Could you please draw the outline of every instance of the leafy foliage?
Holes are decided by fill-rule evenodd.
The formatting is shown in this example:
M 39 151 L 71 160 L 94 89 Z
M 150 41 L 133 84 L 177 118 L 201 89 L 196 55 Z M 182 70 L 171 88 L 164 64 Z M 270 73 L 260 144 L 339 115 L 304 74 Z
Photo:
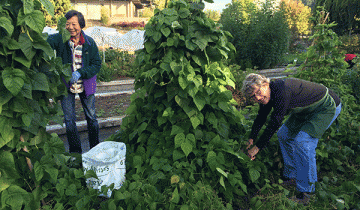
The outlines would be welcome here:
M 42 11 L 45 17 L 45 22 L 47 26 L 51 26 L 56 25 L 60 18 L 64 16 L 67 11 L 71 8 L 71 4 L 70 0 L 42 0 L 42 6 L 40 10 Z M 30 2 L 32 1 L 27 1 Z
M 109 17 L 110 19 L 109 14 L 110 13 L 109 9 L 108 9 L 104 6 L 102 6 L 101 9 L 101 23 L 105 25 L 108 25 L 109 23 Z
M 338 47 L 345 52 L 347 54 L 358 54 L 356 53 L 360 52 L 360 35 L 358 34 L 354 34 L 352 35 L 344 35 L 339 37 L 340 40 L 342 44 L 342 45 Z
M 212 19 L 214 21 L 219 21 L 220 19 L 220 12 L 215 10 L 207 9 L 206 11 L 205 9 L 205 14 L 206 14 L 208 18 Z
M 297 37 L 302 34 L 306 34 L 305 35 L 310 33 L 310 21 L 311 11 L 310 7 L 304 5 L 304 4 L 297 0 L 282 0 L 280 6 L 285 12 L 286 19 L 290 29 L 292 32 L 293 36 Z
M 229 33 L 221 30 L 212 20 L 207 18 L 202 9 L 202 3 L 194 4 L 179 0 L 169 2 L 169 7 L 161 11 L 157 10 L 155 15 L 145 27 L 145 48 L 139 51 L 136 58 L 139 70 L 135 80 L 135 86 L 136 92 L 131 96 L 132 102 L 126 112 L 128 116 L 122 120 L 122 127 L 119 133 L 109 139 L 126 143 L 128 148 L 127 157 L 127 176 L 125 184 L 114 196 L 125 200 L 116 201 L 117 205 L 127 204 L 128 208 L 143 207 L 170 209 L 183 207 L 200 208 L 198 203 L 206 198 L 203 192 L 196 190 L 195 186 L 199 185 L 212 190 L 217 189 L 217 193 L 223 198 L 222 205 L 226 204 L 230 208 L 232 204 L 234 195 L 245 195 L 248 191 L 247 184 L 253 182 L 257 183 L 264 169 L 261 163 L 252 162 L 240 149 L 244 142 L 245 130 L 242 124 L 244 117 L 231 105 L 232 97 L 231 91 L 226 89 L 225 84 L 234 87 L 234 78 L 228 67 L 223 65 L 221 58 L 227 58 L 229 52 L 235 48 L 227 40 Z
M 299 68 L 298 73 L 294 76 L 296 77 L 323 84 L 332 89 L 339 95 L 342 105 L 342 111 L 338 118 L 338 124 L 336 123 L 330 127 L 319 141 L 318 147 L 316 151 L 318 155 L 317 162 L 318 171 L 326 171 L 335 174 L 343 175 L 341 184 L 336 184 L 337 177 L 334 182 L 330 183 L 328 177 L 324 178 L 323 182 L 316 185 L 317 190 L 317 194 L 321 201 L 327 202 L 331 200 L 335 201 L 339 196 L 346 199 L 345 205 L 336 204 L 336 206 L 342 209 L 347 208 L 352 205 L 354 209 L 359 207 L 358 203 L 359 197 L 356 193 L 359 189 L 355 189 L 358 185 L 353 182 L 350 174 L 356 174 L 356 169 L 349 160 L 353 158 L 354 154 L 358 153 L 360 148 L 358 148 L 360 132 L 359 121 L 360 117 L 359 113 L 360 107 L 358 104 L 359 75 L 357 66 L 350 71 L 346 69 L 347 66 L 344 61 L 344 55 L 338 48 L 341 43 L 337 35 L 331 28 L 336 25 L 332 23 L 329 24 L 324 21 L 326 14 L 324 10 L 318 10 L 316 15 L 318 24 L 315 27 L 316 33 L 309 39 L 313 40 L 313 45 L 310 46 L 306 54 L 307 59 Z M 330 192 L 331 186 L 337 186 L 338 190 Z M 359 177 L 357 176 L 355 183 L 359 183 Z M 350 192 L 345 192 L 347 188 Z
M 145 25 L 145 22 L 144 21 L 140 22 L 135 21 L 131 22 L 121 22 L 112 24 L 112 27 L 120 29 L 143 29 Z
M 108 48 L 105 52 L 105 63 L 103 63 L 100 71 L 97 75 L 98 80 L 101 81 L 109 81 L 114 80 L 114 77 L 118 78 L 122 76 L 125 77 L 135 77 L 135 76 L 138 71 L 138 69 L 135 65 L 135 55 L 131 54 L 126 51 L 122 51 L 117 49 L 112 49 Z M 103 61 L 103 53 L 100 53 L 100 54 Z
M 47 35 L 42 33 L 45 23 L 45 19 L 39 7 L 43 6 L 48 9 L 50 14 L 54 14 L 53 7 L 48 0 L 13 0 L 0 2 L 0 73 L 0 179 L 1 209 L 68 209 L 72 208 L 83 209 L 89 209 L 94 205 L 100 205 L 97 200 L 98 192 L 92 189 L 87 189 L 84 178 L 96 176 L 92 170 L 84 176 L 83 169 L 78 169 L 79 163 L 72 165 L 66 162 L 71 158 L 65 154 L 63 141 L 55 134 L 51 135 L 46 132 L 46 126 L 50 120 L 60 123 L 63 121 L 60 117 L 62 112 L 58 101 L 67 91 L 61 78 L 68 80 L 71 75 L 71 69 L 69 65 L 63 65 L 61 58 L 55 57 L 54 52 L 46 41 Z M 58 27 L 65 38 L 70 36 L 65 29 L 65 21 L 61 20 Z
M 360 1 L 354 0 L 319 0 L 317 1 L 316 2 L 316 6 L 322 6 L 330 13 L 329 16 L 330 22 L 335 22 L 339 24 L 335 26 L 334 26 L 333 30 L 339 35 L 352 34 L 355 30 L 359 30 L 360 24 L 359 18 L 358 15 L 360 12 Z
M 286 21 L 283 10 L 275 10 L 273 1 L 266 1 L 259 10 L 253 1 L 245 0 L 232 2 L 223 12 L 219 22 L 223 25 L 223 29 L 230 32 L 234 37 L 230 40 L 238 52 L 231 57 L 234 62 L 240 65 L 243 69 L 257 67 L 261 69 L 272 67 L 278 64 L 287 50 L 290 37 L 290 33 Z

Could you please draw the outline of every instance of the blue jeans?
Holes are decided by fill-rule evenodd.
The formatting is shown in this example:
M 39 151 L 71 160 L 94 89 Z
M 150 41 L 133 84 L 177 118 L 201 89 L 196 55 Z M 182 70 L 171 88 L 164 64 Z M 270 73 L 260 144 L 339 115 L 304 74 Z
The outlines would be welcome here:
M 66 127 L 66 133 L 69 144 L 69 149 L 70 153 L 76 152 L 81 154 L 82 152 L 80 137 L 77 128 L 76 124 L 75 101 L 75 94 L 69 92 L 67 97 L 64 96 L 61 101 L 61 104 L 64 115 L 64 120 Z M 99 126 L 95 112 L 95 95 L 93 94 L 86 97 L 85 92 L 79 94 L 80 99 L 85 115 L 87 122 L 87 126 L 89 133 L 89 137 L 90 149 L 97 145 L 99 142 Z
M 289 135 L 289 129 L 283 124 L 277 133 L 284 162 L 284 176 L 296 180 L 296 187 L 298 191 L 303 192 L 315 192 L 315 183 L 317 180 L 316 157 L 316 148 L 318 143 L 318 139 L 311 136 L 303 131 L 299 132 L 293 140 Z M 330 126 L 341 112 L 341 103 L 336 109 L 335 114 L 331 122 L 327 128 L 331 127 Z

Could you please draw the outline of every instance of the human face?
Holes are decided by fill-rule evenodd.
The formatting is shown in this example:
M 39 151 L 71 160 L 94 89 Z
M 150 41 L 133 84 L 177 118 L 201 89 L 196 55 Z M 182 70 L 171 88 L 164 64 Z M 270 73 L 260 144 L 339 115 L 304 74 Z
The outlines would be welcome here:
M 269 85 L 270 84 L 266 83 L 261 86 L 254 85 L 254 91 L 250 97 L 250 98 L 256 100 L 254 101 L 260 104 L 267 104 L 270 100 L 270 90 Z
M 81 29 L 81 28 L 79 24 L 78 18 L 76 15 L 67 20 L 66 24 L 66 28 L 70 33 L 71 37 L 79 38 L 80 37 Z

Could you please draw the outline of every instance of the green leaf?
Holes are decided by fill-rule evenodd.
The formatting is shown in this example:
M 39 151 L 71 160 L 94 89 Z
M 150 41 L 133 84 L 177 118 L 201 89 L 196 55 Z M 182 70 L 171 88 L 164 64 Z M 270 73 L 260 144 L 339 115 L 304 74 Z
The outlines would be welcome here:
M 176 148 L 180 147 L 185 140 L 185 135 L 184 133 L 180 133 L 176 135 L 174 139 L 175 147 Z
M 59 171 L 55 168 L 46 167 L 45 170 L 50 176 L 53 182 L 56 182 L 57 181 L 58 173 Z
M 0 133 L 2 136 L 2 138 L 0 144 L 0 148 L 2 147 L 13 139 L 15 135 L 12 126 L 12 122 L 11 124 L 10 119 L 4 116 L 0 116 Z
M 92 170 L 87 170 L 85 174 L 85 178 L 88 179 L 89 178 L 93 178 L 98 179 L 97 174 Z
M 219 102 L 218 103 L 219 108 L 220 108 L 225 112 L 226 112 L 230 111 L 229 106 L 230 105 L 226 102 L 221 101 Z
M 176 187 L 172 194 L 172 199 L 171 197 L 170 202 L 178 204 L 176 203 L 179 203 L 180 199 L 180 198 L 177 187 Z
M 22 120 L 23 122 L 26 127 L 30 126 L 30 124 L 34 115 L 33 113 L 26 113 L 22 115 L 21 114 Z
M 190 142 L 195 148 L 196 145 L 196 140 L 194 134 L 190 133 L 186 135 L 186 140 Z
M 162 28 L 161 31 L 164 36 L 167 37 L 170 35 L 171 31 L 168 27 L 164 27 L 166 28 Z
M 9 36 L 11 36 L 14 30 L 14 27 L 9 19 L 5 17 L 0 17 L 0 27 L 5 29 Z
M 216 170 L 221 173 L 224 177 L 228 178 L 227 173 L 222 170 L 222 169 L 217 167 Z
M 199 124 L 200 126 L 201 121 L 200 120 L 197 116 L 194 116 L 190 118 L 190 120 L 194 129 L 196 129 Z
M 45 25 L 45 18 L 42 12 L 38 10 L 34 10 L 33 12 L 27 15 L 26 16 L 25 21 L 26 25 L 27 25 L 32 29 L 37 32 L 41 34 Z
M 193 99 L 194 102 L 199 111 L 201 111 L 204 107 L 206 103 L 205 99 L 204 98 L 201 94 L 198 93 Z
M 144 45 L 147 52 L 147 53 L 152 54 L 155 49 L 156 45 L 155 47 L 155 44 L 149 41 L 144 44 Z
M 178 21 L 175 21 L 171 23 L 171 27 L 175 29 L 182 29 L 182 27 Z
M 226 191 L 225 183 L 224 182 L 224 178 L 225 177 L 221 176 L 219 181 L 221 185 L 222 186 L 223 186 Z
M 11 50 L 16 50 L 21 48 L 21 46 L 16 40 L 12 39 L 11 38 L 7 44 L 7 47 Z
M 24 84 L 25 74 L 22 70 L 18 69 L 13 69 L 9 67 L 2 72 L 3 81 L 6 88 L 15 96 L 19 93 Z
M 36 161 L 34 165 L 35 176 L 37 181 L 40 181 L 42 178 L 44 174 L 44 170 L 40 163 L 38 162 L 40 161 Z
M 178 12 L 178 13 L 181 18 L 185 18 L 189 16 L 190 15 L 190 11 L 189 10 L 185 8 L 181 8 Z
M 50 91 L 49 86 L 48 79 L 46 75 L 42 73 L 39 72 L 35 74 L 32 81 L 32 90 L 37 90 L 49 92 Z
M 65 29 L 66 24 L 67 20 L 65 17 L 63 17 L 59 19 L 57 27 L 59 31 L 59 34 L 61 34 L 63 42 L 64 43 L 69 40 L 71 36 L 68 30 Z
M 22 207 L 25 201 L 30 199 L 29 194 L 27 191 L 16 185 L 11 185 L 9 188 L 2 192 L 1 198 L 2 206 L 4 206 L 8 205 L 12 207 L 11 209 L 22 209 Z
M 33 46 L 35 49 L 39 49 L 44 51 L 48 56 L 53 57 L 55 56 L 54 51 L 51 47 L 49 43 L 41 36 L 37 34 L 33 36 Z
M 214 151 L 210 151 L 207 156 L 207 162 L 209 162 L 215 159 L 216 159 L 216 153 Z
M 188 83 L 187 79 L 183 78 L 185 77 L 179 76 L 178 79 L 179 84 L 182 89 L 185 90 L 186 86 L 187 88 Z
M 4 104 L 8 103 L 9 100 L 13 97 L 11 93 L 6 89 L 2 89 L 1 91 L 0 89 L 0 106 L 4 105 Z
M 185 154 L 187 158 L 187 156 L 191 153 L 189 152 L 192 152 L 193 148 L 192 144 L 189 140 L 185 140 L 185 141 L 181 143 L 181 148 Z
M 174 150 L 173 153 L 173 161 L 175 161 L 184 157 L 185 157 L 184 153 L 177 150 Z
M 72 196 L 77 196 L 78 193 L 77 192 L 76 185 L 74 184 L 72 184 L 68 186 L 65 191 L 65 195 Z
M 171 69 L 176 77 L 177 76 L 178 76 L 180 71 L 182 70 L 182 65 L 178 64 L 174 61 L 173 60 L 170 64 Z
M 0 165 L 1 177 L 7 178 L 10 179 L 14 179 L 14 180 L 20 177 L 16 169 L 14 158 L 11 152 L 5 151 L 0 151 Z
M 34 1 L 32 0 L 22 0 L 23 4 L 24 12 L 25 15 L 32 13 L 34 10 Z
M 25 67 L 30 68 L 31 64 L 32 61 L 30 60 L 28 60 L 24 57 L 16 57 L 12 60 L 14 60 L 20 63 L 25 66 Z
M 47 12 L 48 12 L 53 18 L 55 13 L 54 10 L 54 6 L 51 1 L 47 0 L 39 0 L 44 7 Z
M 206 47 L 208 43 L 207 40 L 201 37 L 197 37 L 197 38 L 193 40 L 193 44 L 194 43 L 203 51 Z
M 162 35 L 161 34 L 161 33 L 157 31 L 156 30 L 152 36 L 156 44 L 159 40 L 160 40 Z
M 174 112 L 171 107 L 169 107 L 165 109 L 162 116 L 165 117 L 172 117 L 174 113 Z
M 176 135 L 180 133 L 183 133 L 184 131 L 180 126 L 174 125 L 172 127 L 171 134 L 169 135 Z
M 141 167 L 141 166 L 143 162 L 141 156 L 134 156 L 133 159 L 133 163 L 134 167 Z
M 190 40 L 186 40 L 185 42 L 186 48 L 192 51 L 194 51 L 196 48 L 196 44 L 195 44 Z
M 31 61 L 34 56 L 36 53 L 36 51 L 32 48 L 33 44 L 30 38 L 27 34 L 23 33 L 19 35 L 19 43 L 21 43 L 21 49 L 25 56 L 26 56 L 27 60 Z
M 255 182 L 260 176 L 260 172 L 257 170 L 253 168 L 250 168 L 249 172 L 250 174 L 250 178 L 252 182 Z

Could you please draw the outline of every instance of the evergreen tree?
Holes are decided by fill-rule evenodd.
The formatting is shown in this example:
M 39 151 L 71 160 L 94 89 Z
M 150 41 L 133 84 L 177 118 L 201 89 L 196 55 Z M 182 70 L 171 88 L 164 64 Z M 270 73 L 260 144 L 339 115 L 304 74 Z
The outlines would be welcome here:
M 336 22 L 337 24 L 333 29 L 338 35 L 342 35 L 347 34 L 352 35 L 350 34 L 356 30 L 359 30 L 360 26 L 359 16 L 360 12 L 360 1 L 358 0 L 317 0 L 316 3 L 317 6 L 324 6 L 325 9 L 330 13 L 329 18 L 330 22 Z

